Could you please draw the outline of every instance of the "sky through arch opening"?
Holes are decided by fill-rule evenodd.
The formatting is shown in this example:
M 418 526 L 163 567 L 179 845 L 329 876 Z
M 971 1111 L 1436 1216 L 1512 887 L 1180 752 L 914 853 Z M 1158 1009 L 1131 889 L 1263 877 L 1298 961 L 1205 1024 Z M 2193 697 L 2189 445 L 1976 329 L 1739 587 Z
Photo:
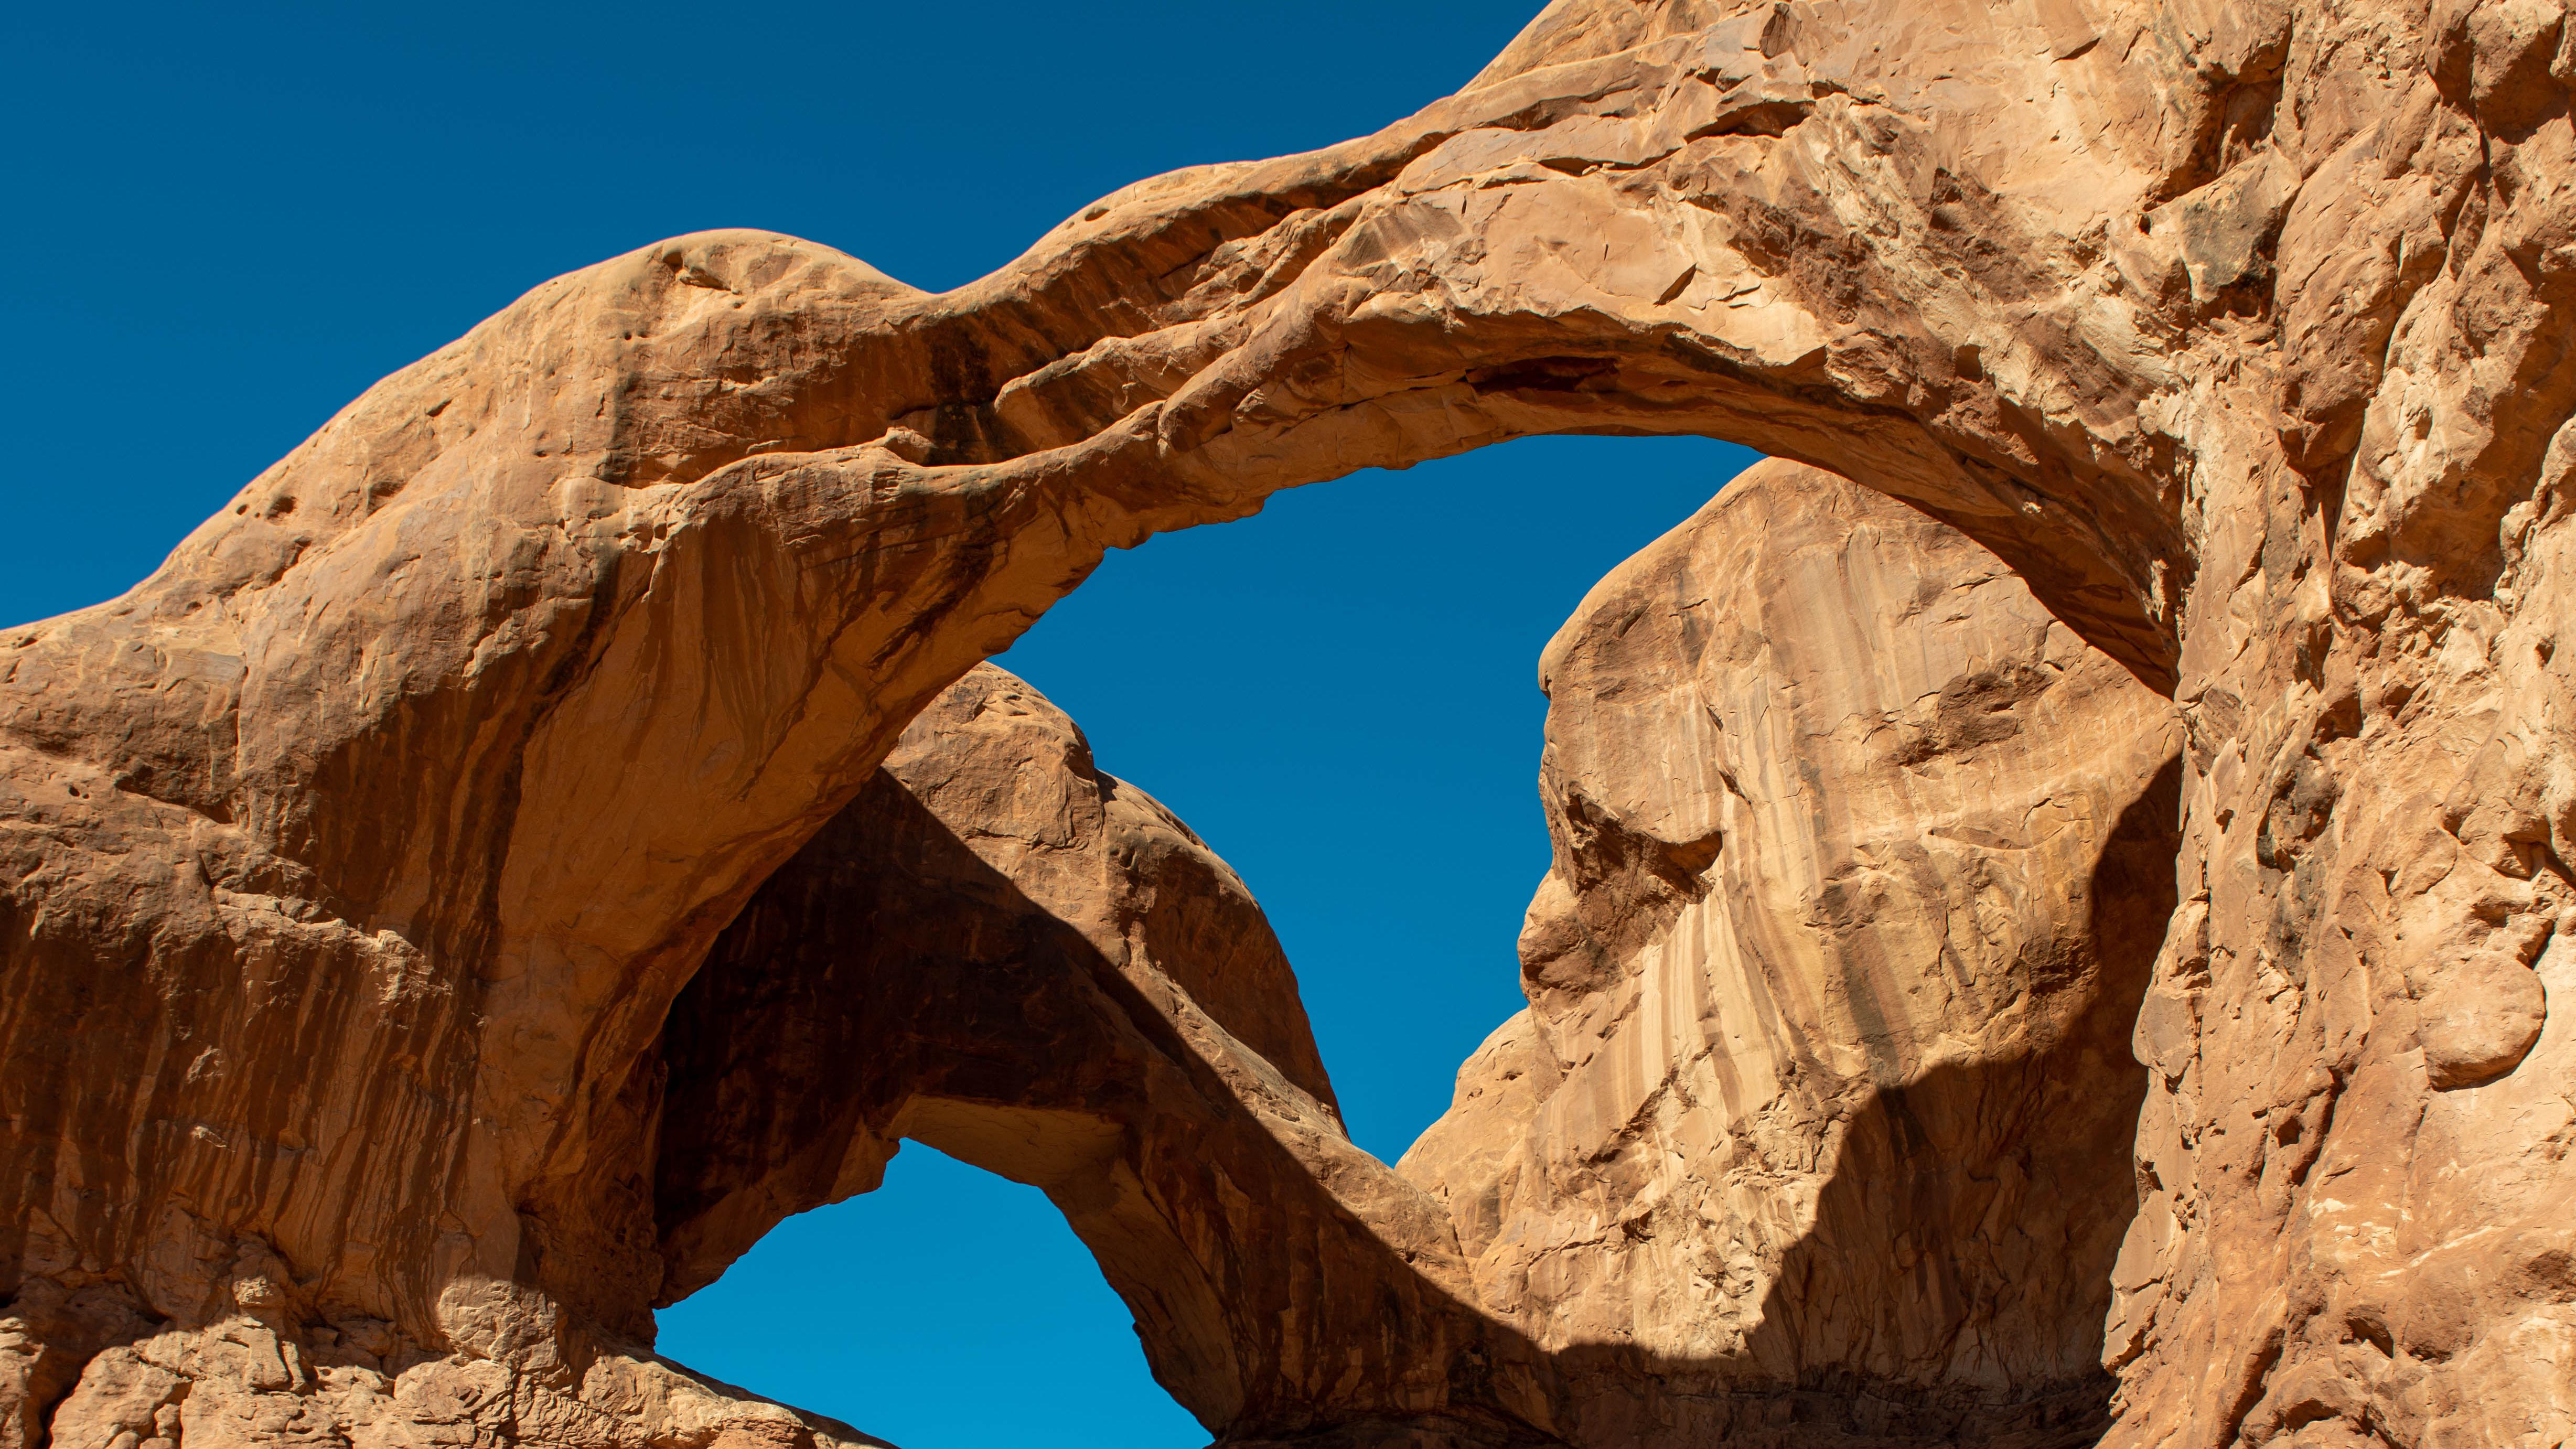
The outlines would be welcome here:
M 1042 1191 L 973 1167 L 919 1143 L 905 1143 L 877 1191 L 790 1218 L 773 1229 L 713 1285 L 659 1313 L 659 1352 L 701 1374 L 854 1426 L 904 1449 L 972 1449 L 1012 1442 L 1045 1442 L 1071 1449 L 1194 1449 L 1209 1437 L 1152 1379 L 1124 1304 L 1102 1279 L 1088 1252 Z
M 1521 1003 L 1514 946 L 1523 910 L 1549 859 L 1536 782 L 1546 702 L 1535 681 L 1540 650 L 1602 576 L 1704 505 L 1758 454 L 1711 438 L 1533 437 L 1394 472 L 1376 470 L 1274 495 L 1256 518 L 1160 535 L 1109 560 L 996 662 L 1034 684 L 1085 729 L 1101 767 L 1152 792 L 1234 866 L 1261 902 L 1293 965 L 1354 1141 L 1389 1163 L 1446 1107 L 1457 1065 Z
M 1522 1002 L 1512 941 L 1550 850 L 1534 784 L 1546 702 L 1535 680 L 1539 650 L 1603 574 L 1699 509 L 1756 454 L 1704 438 L 1532 438 L 1395 473 L 1377 471 L 1273 496 L 1260 517 L 1159 536 L 1110 560 L 997 662 L 1027 679 L 1086 730 L 1101 768 L 1158 796 L 1243 874 L 1283 939 L 1355 1142 L 1390 1164 L 1446 1106 L 1458 1064 Z M 891 1162 L 882 1188 L 782 1222 L 711 1286 L 659 1313 L 662 1353 L 690 1368 L 915 1449 L 1025 1441 L 1146 1449 L 1203 1444 L 1207 1435 L 1152 1379 L 1125 1308 L 1047 1197 L 912 1143 Z

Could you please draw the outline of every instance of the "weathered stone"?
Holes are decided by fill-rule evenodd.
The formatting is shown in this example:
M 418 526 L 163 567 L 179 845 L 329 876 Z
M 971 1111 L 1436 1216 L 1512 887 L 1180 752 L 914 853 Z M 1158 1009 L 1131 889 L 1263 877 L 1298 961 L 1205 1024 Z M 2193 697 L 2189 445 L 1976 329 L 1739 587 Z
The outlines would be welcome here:
M 664 1301 L 695 1290 L 784 1216 L 873 1187 L 905 1137 L 1048 1191 L 1126 1300 L 1159 1380 L 1213 1428 L 1282 1433 L 1419 1404 L 1480 1424 L 1509 1422 L 1487 1397 L 1445 1392 L 1452 1354 L 1510 1352 L 1478 1313 L 1446 1216 L 1430 1198 L 1347 1141 L 1277 940 L 1235 874 L 1149 796 L 1096 770 L 1073 723 L 1018 680 L 987 664 L 940 697 L 906 732 L 870 786 L 751 899 L 677 1003 L 646 1072 L 659 1130 L 631 1156 L 654 1165 L 652 1189 L 604 1195 L 653 1210 L 627 1233 L 662 1243 Z
M 102 1352 L 250 1318 L 353 1346 L 440 1439 L 626 1437 L 657 1418 L 617 1342 L 673 1263 L 627 1153 L 653 1122 L 645 1068 L 719 931 L 867 785 L 908 720 L 1078 581 L 1108 547 L 1249 512 L 1276 489 L 1548 431 L 1703 433 L 1823 467 L 1921 508 L 1991 550 L 2069 630 L 2175 700 L 2186 728 L 2177 898 L 2134 1039 L 2154 1060 L 2134 1151 L 2143 1200 L 2112 1275 L 2113 1444 L 2553 1442 L 2575 1432 L 2576 1298 L 2553 1265 L 2570 1198 L 2566 911 L 2576 906 L 2576 651 L 2567 651 L 2576 429 L 2576 39 L 2547 0 L 2020 0 L 1998 5 L 1559 0 L 1468 88 L 1373 136 L 1301 157 L 1175 172 L 1106 197 L 987 280 L 931 297 L 814 245 L 754 232 L 683 237 L 557 280 L 352 403 L 117 601 L 0 634 L 0 1430 L 23 1444 Z M 1537 1380 L 1470 1355 L 1443 1312 L 1426 1338 L 1298 1347 L 1353 1356 L 1368 1394 L 1315 1406 L 1304 1431 L 1422 1423 Z M 1544 954 L 1543 993 L 1588 994 L 1594 957 Z M 1342 1215 L 1404 1244 L 1417 1193 Z M 1554 1391 L 1503 1407 L 1543 1430 Z M 2466 1043 L 2453 1021 L 2523 1023 Z
M 2436 1089 L 2481 1084 L 2512 1070 L 2536 1044 L 2546 1017 L 2546 994 L 2537 976 L 2525 962 L 2490 950 L 2467 956 L 2451 966 L 2420 1006 L 2424 1016 L 2423 1047 L 2428 1079 Z
M 1594 589 L 1540 667 L 1551 701 L 1543 781 L 1557 857 L 1521 939 L 1532 1010 L 1504 1025 L 1460 1074 L 1458 1103 L 1401 1164 L 1451 1207 L 1484 1304 L 1574 1365 L 1569 1438 L 1582 1444 L 1740 1442 L 1792 1402 L 1805 1436 L 1757 1442 L 2088 1443 L 2104 1426 L 2111 1381 L 2099 1366 L 2112 1267 L 2137 1198 L 2127 1155 L 2147 1081 L 2129 1053 L 2130 1026 L 2169 911 L 2180 732 L 2169 703 L 2058 624 L 1992 554 L 1921 514 L 1811 468 L 1766 462 Z

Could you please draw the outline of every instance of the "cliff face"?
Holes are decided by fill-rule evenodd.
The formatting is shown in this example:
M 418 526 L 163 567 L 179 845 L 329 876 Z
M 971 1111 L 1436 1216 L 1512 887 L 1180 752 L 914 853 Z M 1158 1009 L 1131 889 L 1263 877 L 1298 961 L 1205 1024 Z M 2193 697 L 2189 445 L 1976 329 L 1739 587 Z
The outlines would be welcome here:
M 1875 1442 L 2087 1442 L 2101 1431 L 2110 1385 L 2099 1363 L 2112 1266 L 2136 1202 L 2128 1151 L 2146 1081 L 2127 1040 L 2171 897 L 2180 729 L 2170 704 L 2055 621 L 1992 554 L 1917 512 L 1810 468 L 1757 464 L 1703 511 L 1603 580 L 1549 647 L 1540 672 L 1552 698 L 1542 779 L 1557 854 L 1521 937 L 1531 1010 L 1503 1025 L 1460 1073 L 1458 1103 L 1401 1164 L 1450 1206 L 1484 1304 L 1565 1358 L 1587 1409 L 1569 1432 L 1582 1443 L 1745 1441 L 1791 1401 L 1814 1443 L 1834 1431 Z M 1615 1403 L 1626 1424 L 1588 1423 Z
M 724 1041 L 674 1037 L 674 1007 L 747 904 L 866 790 L 906 724 L 1120 544 L 1244 514 L 1272 490 L 1551 430 L 1711 433 L 1820 467 L 1919 508 L 1993 553 L 2060 624 L 2175 703 L 2184 729 L 2176 900 L 2132 1039 L 2149 1072 L 2135 1146 L 2139 1212 L 2110 1271 L 2111 1444 L 2553 1442 L 2576 1420 L 2566 1012 L 2576 678 L 2555 659 L 2569 603 L 2576 402 L 2576 28 L 2555 0 L 2024 0 L 1998 5 L 1560 0 L 1467 89 L 1373 136 L 1305 156 L 1173 173 L 1104 198 L 990 279 L 931 297 L 815 245 L 752 232 L 683 237 L 557 280 L 354 402 L 115 602 L 0 634 L 0 1417 L 20 1443 L 74 1410 L 151 1440 L 174 1402 L 117 1347 L 256 1320 L 201 1360 L 245 1384 L 285 1383 L 341 1343 L 409 1383 L 430 1436 L 547 1439 L 662 1425 L 613 1344 L 657 1293 L 721 1261 L 758 1219 L 743 1193 L 800 1201 L 823 1168 L 711 1162 L 669 1185 L 634 1178 L 671 1050 L 723 1080 Z M 1341 1398 L 1290 1387 L 1192 1398 L 1232 1433 L 1405 1423 L 1537 1435 L 1559 1402 L 1501 1321 L 1422 1297 L 1420 1333 L 1280 1348 L 1346 1357 Z M 1317 1168 L 1320 1125 L 1305 1162 L 1348 1228 L 1448 1284 L 1444 1214 L 1383 1172 Z M 1585 926 L 1539 937 L 1535 1029 L 1579 1047 L 1607 980 L 1653 951 Z M 1714 920 L 1679 881 L 1705 837 L 1625 869 L 1584 860 L 1570 814 L 1563 894 Z M 1798 1337 L 1799 1350 L 1877 1337 L 1900 1378 L 1925 1362 L 1902 1317 Z M 1910 1005 L 1860 1035 L 1891 1063 L 1947 1008 Z M 2063 1365 L 2041 1325 L 1995 1360 L 2034 1385 Z M 1253 1035 L 1280 1079 L 1322 1103 L 1287 1037 Z M 1260 982 L 1270 968 L 1228 955 L 1171 980 Z M 1758 893 L 1722 897 L 1728 932 L 1763 930 Z M 1972 1115 L 1939 1141 L 2001 1154 Z M 1785 1021 L 1835 1030 L 1850 993 Z M 1591 1322 L 1621 1316 L 1534 1274 Z M 1994 939 L 2058 940 L 2054 915 Z

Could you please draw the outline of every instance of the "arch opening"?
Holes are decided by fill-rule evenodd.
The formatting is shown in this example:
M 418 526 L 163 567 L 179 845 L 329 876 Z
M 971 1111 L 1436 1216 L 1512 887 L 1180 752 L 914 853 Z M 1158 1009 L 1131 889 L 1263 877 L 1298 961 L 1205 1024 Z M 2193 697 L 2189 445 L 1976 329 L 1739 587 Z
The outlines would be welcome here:
M 1048 1442 L 1072 1449 L 1197 1449 L 1208 1435 L 1150 1378 L 1126 1307 L 1104 1283 L 1088 1251 L 1042 1192 L 913 1141 L 893 1157 L 877 1190 L 784 1220 L 706 1289 L 659 1311 L 659 1352 L 717 1380 L 854 1425 L 903 1449 L 976 1449 L 995 1444 Z
M 1563 1079 L 1570 1064 L 1494 1068 L 1505 1053 L 1573 1038 L 1566 1025 L 1594 997 L 1634 1012 L 1642 987 L 1552 977 L 1524 935 L 1524 984 L 1539 1018 L 1517 1015 L 1459 1073 L 1453 1111 L 1417 1142 L 1400 1175 L 1344 1136 L 1340 1102 L 1305 1034 L 1298 983 L 1275 944 L 1217 964 L 1198 930 L 1134 929 L 1155 907 L 1113 878 L 1141 857 L 1120 830 L 1149 811 L 1201 858 L 1195 889 L 1219 881 L 1229 925 L 1215 935 L 1240 940 L 1271 930 L 1232 872 L 1167 812 L 1090 762 L 1090 743 L 1031 689 L 981 670 L 917 724 L 868 795 L 757 896 L 672 1014 L 658 1203 L 671 1269 L 665 1293 L 686 1292 L 784 1209 L 860 1189 L 900 1136 L 926 1141 L 1049 1191 L 1135 1311 L 1158 1377 L 1230 1444 L 1325 1426 L 1439 1422 L 1455 1443 L 1510 1443 L 1530 1431 L 1575 1444 L 1734 1431 L 1794 1401 L 1823 1424 L 1893 1401 L 1901 1412 L 1882 1428 L 1966 1442 L 2078 1443 L 2099 1429 L 2107 1384 L 2096 1365 L 2109 1259 L 2131 1210 L 2127 1142 L 2143 1078 L 2124 1041 L 2170 891 L 2158 896 L 2155 869 L 2172 856 L 2170 771 L 2140 755 L 2141 778 L 2098 788 L 2080 845 L 2054 876 L 2022 883 L 2022 907 L 2038 902 L 2036 927 L 1989 963 L 2005 977 L 1987 1004 L 2036 1024 L 1990 1043 L 1989 1059 L 1942 1058 L 1908 1037 L 1902 1004 L 1861 1009 L 1874 994 L 1919 991 L 1846 873 L 1824 883 L 1847 918 L 1814 981 L 1838 995 L 1835 1009 L 1795 1022 L 1774 1048 L 1842 1073 L 1853 1085 L 1813 1103 L 1846 1119 L 1811 1135 L 1821 1169 L 1774 1194 L 1786 1224 L 1760 1250 L 1759 1303 L 1733 1323 L 1733 1340 L 1678 1352 L 1672 1320 L 1550 1328 L 1548 1303 L 1493 1278 L 1511 1170 L 1540 1177 L 1561 1170 L 1527 1154 L 1544 1101 L 1478 1100 L 1496 1077 Z M 2160 705 L 2113 663 L 2076 645 L 2014 579 L 1954 531 L 1822 474 L 1793 479 L 1813 516 L 1790 510 L 1796 547 L 1749 569 L 1697 579 L 1664 556 L 1704 541 L 1710 509 L 1596 584 L 1548 653 L 1556 710 L 1587 699 L 1594 719 L 1548 730 L 1544 793 L 1556 885 L 1602 894 L 1658 940 L 1596 941 L 1588 949 L 1631 977 L 1671 976 L 1675 921 L 1751 949 L 1780 926 L 1755 919 L 1764 903 L 1736 881 L 1733 918 L 1707 916 L 1699 898 L 1670 907 L 1583 866 L 1623 831 L 1676 865 L 1665 886 L 1728 894 L 1720 858 L 1779 833 L 1777 820 L 1732 820 L 1658 845 L 1664 829 L 1610 796 L 1623 786 L 1564 758 L 1622 727 L 1598 716 L 1608 675 L 1639 675 L 1637 692 L 1673 689 L 1655 657 L 1589 659 L 1590 682 L 1570 685 L 1569 638 L 1633 588 L 1689 584 L 1664 600 L 1678 619 L 1774 565 L 1792 575 L 1829 548 L 1824 531 L 1873 540 L 1883 558 L 1845 563 L 1823 611 L 1846 619 L 1797 618 L 1777 610 L 1751 626 L 1797 642 L 1823 624 L 1857 628 L 1864 648 L 1904 643 L 1868 632 L 1889 580 L 1986 589 L 2003 582 L 1951 663 L 1910 661 L 1881 682 L 1878 726 L 1913 733 L 1869 758 L 1907 771 L 2003 769 L 1989 750 L 2030 730 L 2061 753 L 2091 691 L 2123 690 L 2147 719 Z M 1205 577 L 1242 586 L 1243 559 L 1213 545 L 1285 528 L 1287 551 L 1349 525 L 1320 506 L 1362 490 L 1305 490 L 1272 506 L 1283 516 L 1177 538 L 1211 550 Z M 1325 1389 L 1299 1346 L 1345 1339 L 1363 1318 L 1383 1337 L 1382 1378 Z M 2070 1265 L 1984 1250 L 1977 1265 L 1952 1261 L 1953 1238 L 2037 1224 Z M 1013 657 L 1042 678 L 1048 669 L 1110 698 L 1134 673 L 1036 648 Z M 748 1136 L 795 1150 L 710 1171 L 705 1150 L 766 1113 L 786 1113 Z M 1569 440 L 1520 449 L 1537 465 L 1531 497 L 1567 488 L 1566 465 L 1604 444 Z M 1654 1426 L 1598 1422 L 1603 1393 L 1643 1379 Z M 1973 897 L 1994 887 L 1992 855 L 1924 866 Z M 1877 908 L 1903 917 L 1978 909 L 1973 898 L 1908 907 L 1902 883 L 1875 887 Z M 1514 449 L 1436 467 L 1479 504 L 1498 501 L 1471 482 Z M 2020 1337 L 1968 1357 L 1970 1373 L 1944 1373 L 1962 1330 Z M 1348 806 L 1345 836 L 1404 833 L 1403 821 Z M 1941 685 L 1928 715 L 1900 720 L 1899 682 Z M 1657 1272 L 1695 1283 L 1701 1269 L 1639 1260 L 1614 1266 L 1652 1289 Z M 1789 843 L 1867 854 L 1865 839 L 1812 830 Z M 2089 1126 L 2042 1141 L 2044 1121 L 2079 1103 Z M 1654 1207 L 1619 1224 L 1645 1241 L 1673 1226 Z M 781 1051 L 774 1026 L 845 1034 Z M 1388 1161 L 1438 1106 L 1375 1141 Z M 1333 1293 L 1395 1291 L 1399 1307 L 1327 1302 Z M 1683 620 L 1677 647 L 1708 653 L 1707 620 Z M 1064 860 L 1103 849 L 1119 866 L 1070 871 Z M 1878 1199 L 1890 1180 L 1913 1183 L 1892 1218 Z M 1910 1302 L 1852 1312 L 1853 1301 L 1893 1290 Z M 1705 946 L 1682 974 L 1724 975 Z M 1891 619 L 1916 620 L 1932 595 L 1901 600 Z M 1483 1135 L 1462 1162 L 1451 1126 Z M 1463 512 L 1439 486 L 1421 490 L 1433 507 Z M 1385 868 L 1322 872 L 1384 884 Z M 1331 581 L 1300 577 L 1307 599 L 1334 592 Z M 1115 632 L 1131 662 L 1145 631 Z M 1056 625 L 1098 624 L 1072 603 Z M 1427 596 L 1455 601 L 1469 591 L 1435 582 Z M 1421 1012 L 1403 1012 L 1405 1030 L 1428 1036 Z M 1661 627 L 1632 622 L 1614 632 L 1644 638 Z M 1597 455 L 1620 470 L 1635 445 Z M 1089 587 L 1114 602 L 1117 573 Z M 1546 915 L 1547 887 L 1530 911 L 1531 929 Z M 1295 1031 L 1263 1009 L 1287 1003 Z

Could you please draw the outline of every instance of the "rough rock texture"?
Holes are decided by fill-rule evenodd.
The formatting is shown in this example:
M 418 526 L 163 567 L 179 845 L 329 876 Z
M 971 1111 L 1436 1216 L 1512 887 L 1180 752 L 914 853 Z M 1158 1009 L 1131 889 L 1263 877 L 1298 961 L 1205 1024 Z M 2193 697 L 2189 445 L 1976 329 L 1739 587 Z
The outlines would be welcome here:
M 256 1237 L 215 1268 L 215 1301 L 193 1312 L 118 1304 L 117 1345 L 91 1358 L 50 1420 L 55 1442 L 132 1449 L 143 1443 L 476 1444 L 507 1442 L 694 1449 L 752 1440 L 786 1449 L 877 1443 L 855 1429 L 760 1401 L 650 1356 L 651 1307 L 702 1287 L 782 1217 L 874 1188 L 905 1137 L 1048 1190 L 1133 1308 L 1159 1377 L 1210 1422 L 1295 1430 L 1406 1402 L 1485 1440 L 1512 1416 L 1447 1394 L 1448 1338 L 1470 1352 L 1496 1329 L 1468 1308 L 1465 1266 L 1439 1204 L 1348 1143 L 1278 942 L 1240 880 L 1157 802 L 1097 770 L 1073 723 L 1014 677 L 985 664 L 933 701 L 855 798 L 762 886 L 722 935 L 621 1090 L 579 1231 L 596 1279 L 531 1323 L 477 1304 L 500 1327 L 546 1338 L 437 1354 L 321 1300 Z
M 2128 1152 L 2146 1082 L 2127 1041 L 2171 895 L 2180 730 L 2170 704 L 2055 620 L 1992 554 L 1917 512 L 1813 468 L 1764 463 L 1594 589 L 1540 665 L 1551 700 L 1543 780 L 1556 856 L 1521 938 L 1531 1009 L 1502 1026 L 1461 1071 L 1457 1103 L 1401 1163 L 1450 1207 L 1485 1305 L 1564 1357 L 1577 1410 L 1561 1431 L 1582 1444 L 1750 1442 L 1794 1403 L 1803 1441 L 2088 1443 L 2101 1431 L 2111 1383 L 2099 1366 L 2112 1263 L 2136 1203 Z
M 2576 571 L 2566 492 L 2576 479 L 2576 27 L 2556 0 L 1558 0 L 1470 87 L 1373 136 L 1302 157 L 1174 172 L 1089 207 L 990 279 L 930 297 L 811 243 L 739 231 L 680 238 L 557 280 L 365 395 L 256 481 L 122 599 L 0 636 L 0 1288 L 10 1296 L 0 1418 L 19 1442 L 102 1349 L 283 1298 L 297 1319 L 401 1355 L 462 1356 L 583 1407 L 508 1421 L 532 1441 L 644 1417 L 623 1388 L 585 1388 L 600 1339 L 656 1291 L 626 1150 L 672 1005 L 752 893 L 859 794 L 907 721 L 1120 544 L 1249 512 L 1272 490 L 1546 430 L 1706 432 L 1824 467 L 1920 507 L 1994 551 L 2071 630 L 2174 698 L 2186 723 L 2179 900 L 2133 1040 L 2152 1072 L 2136 1139 L 2141 1210 L 2112 1274 L 2113 1445 L 2554 1443 L 2576 1423 L 2576 1267 L 2564 912 L 2576 898 L 2576 662 L 2555 664 Z M 1302 1341 L 1419 1415 L 1510 1376 Z M 498 1435 L 462 1390 L 422 1413 Z
M 909 1138 L 1048 1191 L 1129 1305 L 1158 1379 L 1212 1427 L 1283 1433 L 1408 1407 L 1466 1416 L 1469 1429 L 1509 1422 L 1486 1396 L 1447 1393 L 1453 1353 L 1492 1353 L 1447 1216 L 1434 1200 L 1347 1141 L 1283 955 L 1259 909 L 1231 870 L 1149 796 L 1097 771 L 1074 724 L 1021 682 L 986 664 L 933 702 L 859 797 L 760 889 L 682 994 L 635 1097 L 658 1130 L 632 1156 L 653 1166 L 635 1238 L 661 1241 L 661 1301 L 706 1284 L 782 1216 L 875 1187 L 900 1139 Z

